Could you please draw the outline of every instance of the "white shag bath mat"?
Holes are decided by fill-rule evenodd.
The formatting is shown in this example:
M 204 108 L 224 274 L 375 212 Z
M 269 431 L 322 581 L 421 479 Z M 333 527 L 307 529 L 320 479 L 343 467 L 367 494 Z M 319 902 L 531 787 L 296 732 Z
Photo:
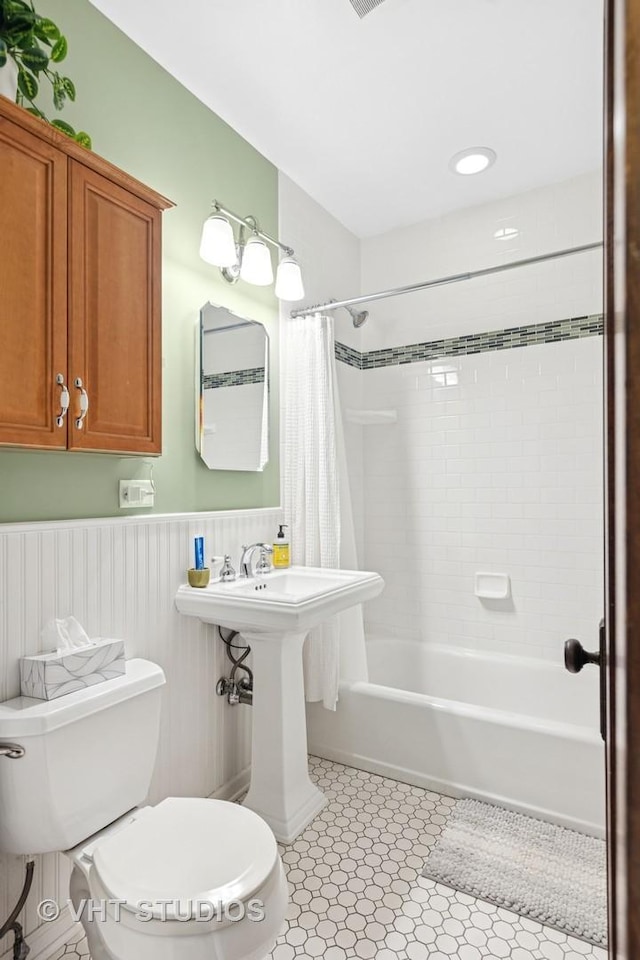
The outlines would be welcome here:
M 426 860 L 423 875 L 459 891 L 493 903 L 599 946 L 607 945 L 606 850 L 604 841 L 536 819 L 475 800 L 464 799 L 457 802 L 443 832 Z

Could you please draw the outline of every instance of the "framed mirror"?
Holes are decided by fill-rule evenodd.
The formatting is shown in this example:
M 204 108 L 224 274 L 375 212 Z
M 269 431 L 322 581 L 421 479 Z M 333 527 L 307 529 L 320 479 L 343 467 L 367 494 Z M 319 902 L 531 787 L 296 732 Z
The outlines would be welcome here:
M 210 470 L 261 472 L 269 460 L 269 339 L 265 327 L 260 323 L 238 315 L 223 307 L 207 302 L 200 311 L 199 336 L 199 362 L 197 366 L 197 446 L 203 461 Z

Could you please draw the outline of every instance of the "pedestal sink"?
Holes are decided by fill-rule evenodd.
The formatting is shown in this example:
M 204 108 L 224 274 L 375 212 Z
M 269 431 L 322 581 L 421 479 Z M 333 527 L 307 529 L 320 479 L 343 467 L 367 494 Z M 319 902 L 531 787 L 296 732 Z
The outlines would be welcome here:
M 325 796 L 311 783 L 308 773 L 302 658 L 303 642 L 310 629 L 339 612 L 376 596 L 383 590 L 384 582 L 378 574 L 369 572 L 301 567 L 292 567 L 286 570 L 274 571 L 262 577 L 242 579 L 229 583 L 216 582 L 202 589 L 181 585 L 176 595 L 176 606 L 180 612 L 220 626 L 238 630 L 252 648 L 254 677 L 252 732 L 252 762 L 251 785 L 244 803 L 268 821 L 278 841 L 291 843 L 324 806 Z

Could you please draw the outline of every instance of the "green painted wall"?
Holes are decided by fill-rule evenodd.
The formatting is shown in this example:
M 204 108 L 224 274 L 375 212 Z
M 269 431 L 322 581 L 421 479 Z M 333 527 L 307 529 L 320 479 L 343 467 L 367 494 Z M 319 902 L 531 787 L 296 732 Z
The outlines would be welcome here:
M 69 38 L 69 55 L 62 68 L 76 82 L 77 102 L 66 106 L 60 117 L 92 134 L 94 150 L 174 201 L 178 205 L 163 216 L 163 456 L 154 459 L 155 513 L 271 506 L 279 504 L 278 423 L 278 312 L 273 290 L 249 286 L 241 281 L 232 288 L 221 279 L 217 269 L 200 261 L 198 251 L 201 226 L 214 196 L 238 213 L 256 215 L 265 231 L 277 235 L 277 169 L 144 53 L 85 0 L 35 0 L 38 11 L 52 18 Z M 208 471 L 194 448 L 194 330 L 200 306 L 209 299 L 266 324 L 272 342 L 270 463 L 262 474 Z M 0 450 L 0 522 L 129 515 L 118 508 L 118 478 L 149 475 L 141 464 L 110 455 Z

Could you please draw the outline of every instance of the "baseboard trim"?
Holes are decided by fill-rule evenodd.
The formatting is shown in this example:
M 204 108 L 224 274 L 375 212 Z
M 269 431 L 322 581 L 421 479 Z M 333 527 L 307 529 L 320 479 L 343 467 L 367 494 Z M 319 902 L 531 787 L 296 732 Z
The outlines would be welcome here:
M 251 769 L 249 764 L 237 774 L 210 795 L 210 799 L 216 799 L 225 800 L 233 802 L 237 800 L 249 789 Z

